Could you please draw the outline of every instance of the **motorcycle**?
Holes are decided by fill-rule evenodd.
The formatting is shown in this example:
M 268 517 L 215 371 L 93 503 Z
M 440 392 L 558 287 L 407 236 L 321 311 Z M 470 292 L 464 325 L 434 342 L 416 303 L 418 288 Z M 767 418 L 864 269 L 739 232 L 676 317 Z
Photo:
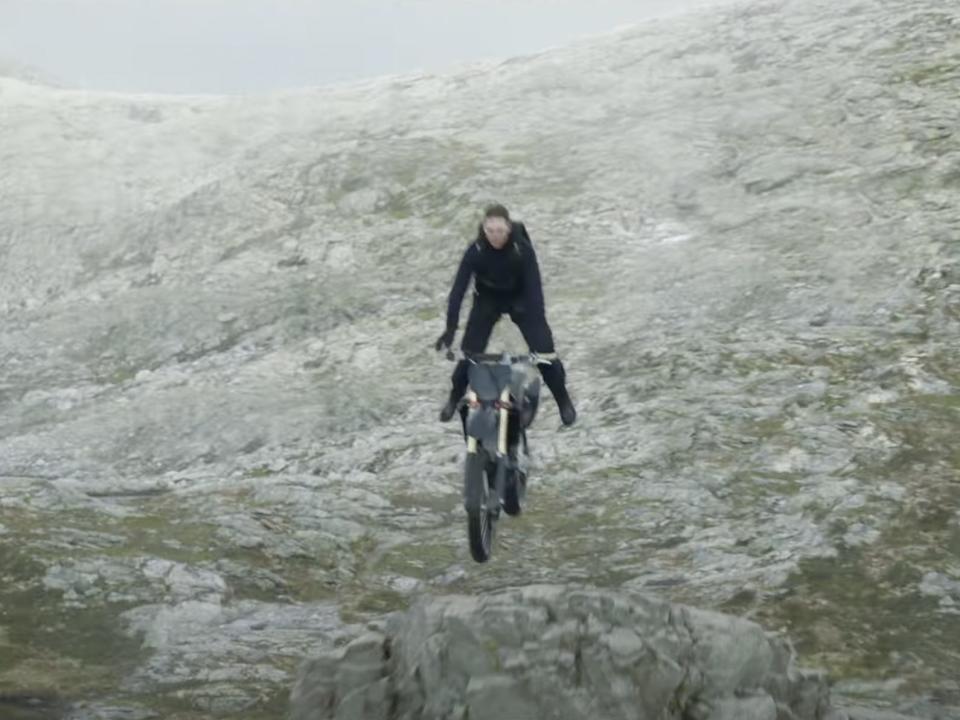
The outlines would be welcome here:
M 501 510 L 512 516 L 520 514 L 526 493 L 527 473 L 526 459 L 529 453 L 526 431 L 533 422 L 539 405 L 540 379 L 536 369 L 537 364 L 550 364 L 556 354 L 526 354 L 522 355 L 452 352 L 446 354 L 449 360 L 464 360 L 468 362 L 468 388 L 459 406 L 466 446 L 464 465 L 464 505 L 467 515 L 468 536 L 471 555 L 477 563 L 486 562 L 491 557 L 494 532 Z

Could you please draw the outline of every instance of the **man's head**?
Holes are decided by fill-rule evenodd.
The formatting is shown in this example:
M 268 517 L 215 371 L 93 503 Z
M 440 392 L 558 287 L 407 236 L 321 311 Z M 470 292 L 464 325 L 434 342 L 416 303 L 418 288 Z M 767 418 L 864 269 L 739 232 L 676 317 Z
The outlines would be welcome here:
M 485 211 L 482 225 L 485 236 L 490 245 L 496 249 L 501 249 L 507 244 L 511 228 L 509 212 L 503 205 L 496 204 L 487 207 Z

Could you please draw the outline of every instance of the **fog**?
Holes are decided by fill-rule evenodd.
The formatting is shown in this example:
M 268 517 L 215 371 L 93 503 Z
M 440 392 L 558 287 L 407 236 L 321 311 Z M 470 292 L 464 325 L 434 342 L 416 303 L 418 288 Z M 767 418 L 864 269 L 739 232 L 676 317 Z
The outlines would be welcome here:
M 102 90 L 186 93 L 254 93 L 292 87 L 314 86 L 387 74 L 439 70 L 469 61 L 527 54 L 654 17 L 673 14 L 723 0 L 600 0 L 586 4 L 580 0 L 456 0 L 356 0 L 351 3 L 295 0 L 146 0 L 0 0 L 0 57 L 38 68 L 46 75 L 67 86 Z

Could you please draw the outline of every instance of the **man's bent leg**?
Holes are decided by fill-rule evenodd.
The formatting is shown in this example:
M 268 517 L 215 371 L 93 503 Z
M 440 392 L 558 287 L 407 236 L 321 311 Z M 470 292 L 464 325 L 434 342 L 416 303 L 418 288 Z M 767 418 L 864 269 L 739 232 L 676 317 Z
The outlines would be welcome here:
M 473 303 L 461 343 L 461 348 L 464 352 L 473 353 L 479 353 L 484 351 L 494 327 L 500 316 L 499 308 L 492 302 L 481 295 L 475 293 Z M 451 376 L 451 391 L 447 402 L 440 412 L 440 421 L 445 422 L 450 420 L 455 412 L 457 405 L 466 391 L 468 383 L 468 361 L 460 360 L 455 367 Z
M 538 365 L 541 375 L 556 400 L 562 421 L 566 425 L 572 425 L 576 419 L 576 411 L 566 387 L 565 380 L 565 370 L 561 361 L 558 357 L 549 364 L 542 364 Z M 546 354 L 555 352 L 552 333 L 544 315 L 531 317 L 523 313 L 511 312 L 511 318 L 518 326 L 532 352 Z
M 575 421 L 577 416 L 575 408 L 567 390 L 565 382 L 565 370 L 561 361 L 558 357 L 548 365 L 542 364 L 538 366 L 544 380 L 556 400 L 563 425 L 572 425 Z

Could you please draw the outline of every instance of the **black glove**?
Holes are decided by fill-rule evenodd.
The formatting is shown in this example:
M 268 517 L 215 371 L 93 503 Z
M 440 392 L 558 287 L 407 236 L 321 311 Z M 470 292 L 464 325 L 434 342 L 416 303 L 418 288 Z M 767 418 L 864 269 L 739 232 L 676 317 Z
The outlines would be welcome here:
M 453 342 L 456 329 L 454 328 L 448 328 L 437 340 L 435 344 L 435 349 L 438 353 L 443 348 L 449 349 Z

